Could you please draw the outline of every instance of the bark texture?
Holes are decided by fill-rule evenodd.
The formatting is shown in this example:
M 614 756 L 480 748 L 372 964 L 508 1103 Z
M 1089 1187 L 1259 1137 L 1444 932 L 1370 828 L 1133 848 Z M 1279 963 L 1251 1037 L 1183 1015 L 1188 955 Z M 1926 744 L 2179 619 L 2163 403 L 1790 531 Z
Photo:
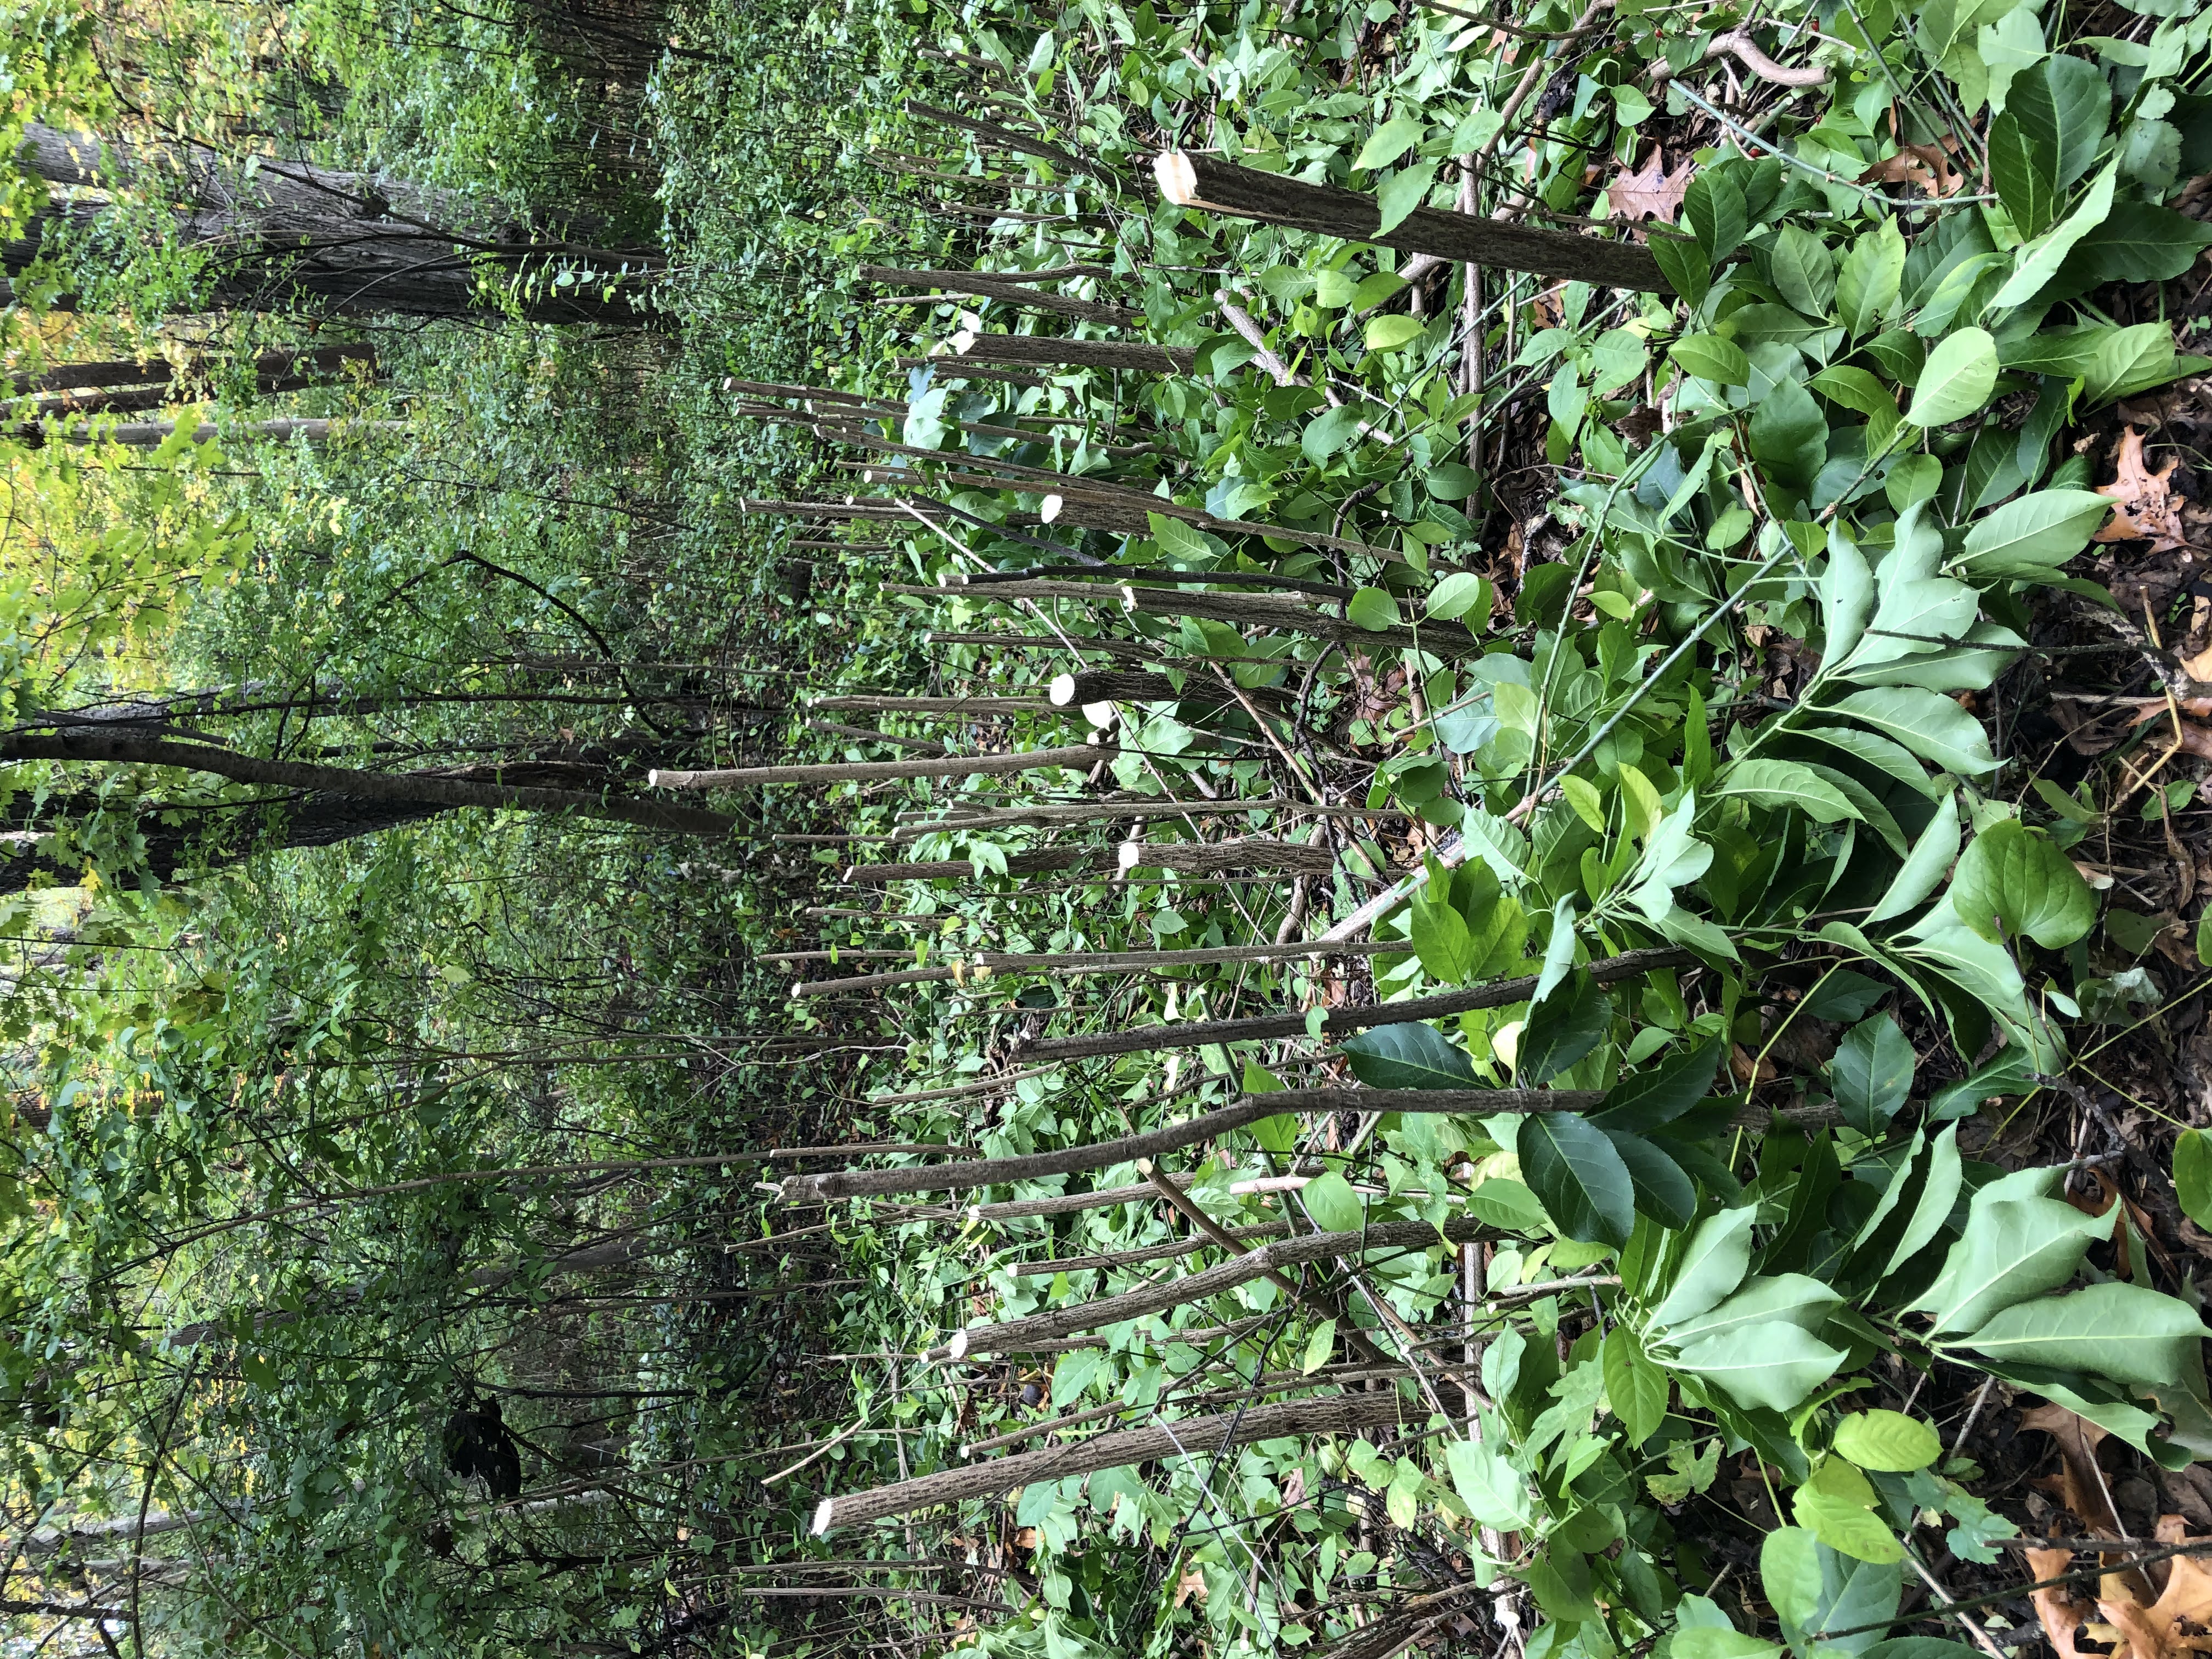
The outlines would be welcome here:
M 457 318 L 488 310 L 481 276 L 519 283 L 518 309 L 530 321 L 628 326 L 651 321 L 652 313 L 631 300 L 657 276 L 661 255 L 651 249 L 605 249 L 531 240 L 465 198 L 380 174 L 340 171 L 282 159 L 256 157 L 256 165 L 189 141 L 156 149 L 31 124 L 17 160 L 28 172 L 61 187 L 160 196 L 173 203 L 180 240 L 209 257 L 213 304 L 225 309 L 279 309 L 307 301 L 342 313 Z M 581 265 L 602 274 L 601 280 L 554 286 L 558 272 Z M 64 210 L 67 218 L 89 223 L 103 210 L 97 202 L 76 201 Z M 626 264 L 632 276 L 609 300 L 606 278 Z M 32 250 L 18 248 L 7 263 L 19 270 Z
M 1425 1421 L 1426 1407 L 1405 1402 L 1394 1389 L 1383 1392 L 1339 1395 L 1317 1400 L 1285 1402 L 1106 1434 L 843 1496 L 825 1498 L 817 1510 L 812 1529 L 817 1537 L 837 1527 L 862 1524 L 941 1504 L 994 1496 L 1013 1486 L 1186 1455 L 1208 1458 L 1218 1451 L 1266 1438 L 1354 1433 L 1360 1430 Z
M 1639 291 L 1670 293 L 1655 258 L 1644 247 L 1437 209 L 1418 208 L 1395 228 L 1378 232 L 1381 214 L 1375 198 L 1334 186 L 1313 184 L 1244 167 L 1195 152 L 1170 151 L 1157 159 L 1156 175 L 1164 197 L 1176 205 L 1240 217 L 1471 264 L 1517 270 Z

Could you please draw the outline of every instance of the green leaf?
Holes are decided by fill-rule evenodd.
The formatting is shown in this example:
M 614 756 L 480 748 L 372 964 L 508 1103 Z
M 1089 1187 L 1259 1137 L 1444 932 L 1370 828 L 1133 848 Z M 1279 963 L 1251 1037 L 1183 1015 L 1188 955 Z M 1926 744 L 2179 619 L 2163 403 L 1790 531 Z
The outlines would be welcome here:
M 1712 264 L 1697 240 L 1691 236 L 1664 234 L 1656 231 L 1650 236 L 1650 248 L 1666 281 L 1675 295 L 1692 307 L 1701 305 L 1711 289 Z
M 1942 1453 L 1942 1441 L 1930 1425 L 1896 1411 L 1879 1409 L 1853 1413 L 1838 1424 L 1832 1442 L 1834 1451 L 1863 1469 L 1906 1474 L 1932 1465 Z
M 2094 894 L 2066 855 L 2046 837 L 2009 817 L 1990 826 L 1971 842 L 1954 871 L 1950 892 L 1952 907 L 1968 927 L 1985 939 L 2001 942 L 2025 935 L 2045 948 L 2060 949 L 2085 935 L 2094 922 L 2098 908 Z
M 1424 970 L 1431 978 L 1445 984 L 1465 984 L 1473 975 L 1475 965 L 1474 942 L 1464 917 L 1451 904 L 1431 902 L 1425 896 L 1416 895 L 1411 904 L 1411 939 Z
M 1444 1448 L 1444 1459 L 1453 1487 L 1474 1518 L 1484 1525 L 1514 1530 L 1524 1529 L 1534 1518 L 1524 1479 L 1504 1457 L 1484 1443 L 1455 1439 Z
M 1971 1348 L 2000 1364 L 2031 1364 L 2104 1376 L 2116 1382 L 2148 1387 L 2174 1387 L 2202 1364 L 2197 1346 L 2209 1333 L 2193 1310 L 2172 1297 L 2116 1280 L 2065 1295 L 2024 1302 L 2005 1309 L 1971 1334 L 1942 1345 Z
M 1474 472 L 1463 464 L 1447 461 L 1431 468 L 1424 481 L 1426 492 L 1434 500 L 1453 501 L 1463 500 L 1475 489 L 1479 481 Z M 1431 596 L 1430 614 L 1436 614 L 1433 590 Z M 1472 573 L 1461 572 L 1455 575 L 1466 576 Z
M 1834 785 L 1821 779 L 1811 768 L 1796 762 L 1754 758 L 1734 763 L 1722 773 L 1714 790 L 1717 795 L 1741 798 L 1758 806 L 1798 811 L 1822 823 L 1861 818 L 1862 815 Z
M 1979 722 L 1952 699 L 1931 691 L 1905 687 L 1875 687 L 1856 692 L 1835 706 L 1835 710 L 1886 734 L 1915 753 L 1948 770 L 1966 775 L 1994 771 L 1996 764 Z
M 2001 506 L 1973 525 L 1965 538 L 1962 555 L 1949 566 L 1958 573 L 1982 581 L 2003 575 L 2040 579 L 2081 551 L 2112 507 L 2111 500 L 2091 490 L 2056 489 L 2037 492 Z
M 1478 1079 L 1465 1053 L 1431 1025 L 1418 1021 L 1376 1027 L 1346 1040 L 1339 1047 L 1358 1080 L 1370 1088 L 1386 1090 L 1424 1090 L 1457 1089 L 1478 1086 Z
M 1372 350 L 1393 350 L 1419 337 L 1424 326 L 1419 319 L 1401 313 L 1372 317 L 1365 325 L 1364 337 L 1366 346 Z
M 2111 1236 L 2118 1212 L 2094 1217 L 2061 1200 L 2033 1193 L 1993 1199 L 1986 1188 L 1972 1200 L 1966 1229 L 1948 1253 L 1942 1273 L 1914 1305 L 1917 1310 L 1933 1313 L 1937 1333 L 1957 1333 L 1981 1328 L 2004 1309 L 2064 1286 L 2075 1276 L 2090 1245 Z
M 1843 1298 L 1834 1289 L 1807 1275 L 1794 1273 L 1754 1276 L 1716 1306 L 1666 1326 L 1665 1339 L 1682 1350 L 1716 1338 L 1789 1324 L 1810 1334 L 1819 1334 Z
M 1621 1131 L 1605 1131 L 1630 1172 L 1638 1210 L 1672 1230 L 1687 1226 L 1695 1218 L 1698 1201 L 1696 1187 L 1673 1158 L 1656 1143 Z
M 1669 1650 L 1675 1659 L 1779 1659 L 1785 1650 L 1778 1644 L 1724 1626 L 1699 1626 L 1680 1629 L 1674 1634 Z
M 1306 425 L 1301 435 L 1300 448 L 1307 461 L 1317 466 L 1358 440 L 1362 417 L 1358 405 L 1348 404 L 1327 410 Z
M 1628 1170 L 1609 1138 L 1577 1114 L 1552 1112 L 1531 1115 L 1520 1124 L 1516 1145 L 1524 1177 L 1563 1236 L 1578 1242 L 1625 1244 L 1634 1222 L 1633 1187 Z
M 1765 464 L 1780 481 L 1802 489 L 1808 488 L 1826 460 L 1829 434 L 1828 422 L 1810 392 L 1795 380 L 1777 380 L 1767 395 L 1753 404 L 1747 438 L 1753 458 Z
M 2034 300 L 2058 271 L 2079 242 L 2105 222 L 2111 210 L 2117 176 L 2116 162 L 2103 169 L 2076 209 L 2063 221 L 2011 255 L 2012 273 L 1989 302 L 1990 310 L 1999 311 Z
M 2084 396 L 2092 407 L 2163 383 L 2185 370 L 2175 352 L 2171 325 L 2162 323 L 2148 323 L 2124 329 L 2102 331 L 2087 364 L 2079 371 L 2084 380 Z
M 1674 343 L 1668 355 L 1687 374 L 1723 385 L 1745 386 L 1749 384 L 1750 365 L 1748 358 L 1734 342 L 1717 334 L 1700 333 L 1684 336 Z
M 1879 230 L 1859 235 L 1844 258 L 1837 281 L 1834 301 L 1843 321 L 1856 337 L 1873 331 L 1897 304 L 1906 255 L 1905 246 L 1895 218 L 1884 218 Z
M 1577 972 L 1569 985 L 1533 1002 L 1518 1047 L 1516 1071 L 1519 1083 L 1525 1087 L 1539 1087 L 1589 1054 L 1605 1036 L 1613 1018 L 1613 1003 L 1601 987 L 1587 974 Z
M 1401 620 L 1395 600 L 1387 591 L 1378 587 L 1364 586 L 1356 590 L 1346 606 L 1346 618 L 1366 631 L 1382 632 L 1398 624 Z
M 2039 128 L 2033 130 L 2022 124 L 2016 109 L 2008 109 L 1996 117 L 1990 127 L 1987 143 L 1992 181 L 2004 208 L 2024 238 L 2039 235 L 2055 222 L 2063 197 L 2057 177 L 2058 158 L 2057 145 Z
M 1616 1323 L 1605 1337 L 1600 1352 L 1606 1390 L 1613 1414 L 1620 1419 L 1631 1446 L 1640 1446 L 1665 1423 L 1669 1384 L 1664 1373 L 1645 1355 L 1637 1337 L 1626 1326 Z
M 2102 144 L 2109 121 L 2111 92 L 2104 74 L 2093 61 L 2057 54 L 2015 74 L 2006 96 L 2006 112 L 2018 122 L 2034 144 L 2051 155 L 2054 188 L 2063 192 L 2087 173 Z
M 1487 580 L 1471 572 L 1459 571 L 1447 575 L 1429 592 L 1425 602 L 1426 615 L 1442 621 L 1458 621 L 1473 612 L 1488 614 L 1491 590 Z
M 1318 1323 L 1310 1335 L 1301 1361 L 1301 1373 L 1309 1375 L 1327 1364 L 1334 1350 L 1337 1331 L 1337 1320 L 1328 1317 Z
M 1845 1123 L 1869 1137 L 1879 1134 L 1903 1106 L 1908 1096 L 1917 1065 L 1917 1054 L 1893 1018 L 1882 1013 L 1859 1024 L 1843 1037 L 1830 1064 L 1830 1083 Z
M 1871 616 L 1875 589 L 1871 569 L 1856 544 L 1837 527 L 1831 529 L 1827 564 L 1820 581 L 1820 608 L 1826 635 L 1824 659 L 1832 662 L 1845 659 L 1858 642 Z M 1820 376 L 1812 383 L 1818 387 Z
M 1768 1324 L 1747 1327 L 1700 1340 L 1682 1351 L 1673 1368 L 1696 1375 L 1741 1406 L 1787 1412 L 1799 1405 L 1839 1368 L 1845 1356 L 1793 1324 Z
M 1656 1062 L 1628 1073 L 1608 1092 L 1591 1121 L 1606 1130 L 1644 1133 L 1680 1118 L 1707 1095 L 1717 1070 L 1723 1045 L 1711 1040 L 1697 1046 L 1676 1048 Z
M 1655 1325 L 1663 1328 L 1705 1312 L 1721 1303 L 1741 1281 L 1749 1264 L 1751 1231 L 1757 1212 L 1755 1205 L 1717 1212 L 1700 1224 L 1683 1249 L 1673 1284 L 1664 1299 L 1650 1313 Z
M 1772 281 L 1785 301 L 1807 318 L 1825 319 L 1836 293 L 1837 277 L 1833 257 L 1819 237 L 1800 227 L 1791 224 L 1782 228 L 1770 249 L 1769 260 Z
M 1328 1232 L 1356 1231 L 1364 1224 L 1365 1203 L 1342 1175 L 1332 1170 L 1310 1181 L 1299 1196 L 1316 1225 Z
M 2053 289 L 2063 297 L 2084 293 L 2112 283 L 2165 281 L 2185 272 L 2212 237 L 2212 228 L 2164 206 L 2141 201 L 2117 201 L 2104 221 L 2075 242 L 2061 267 Z
M 1427 131 L 1427 122 L 1419 116 L 1401 116 L 1385 123 L 1369 136 L 1352 165 L 1355 170 L 1372 170 L 1389 166 L 1422 142 Z
M 1875 1513 L 1877 1496 L 1863 1474 L 1846 1461 L 1832 1456 L 1825 1460 L 1794 1497 L 1793 1507 L 1797 1521 L 1820 1541 L 1844 1555 L 1877 1564 L 1902 1561 L 1905 1553 L 1889 1528 Z
M 2202 1129 L 2188 1129 L 2178 1135 L 2172 1160 L 2177 1197 L 2185 1213 L 2203 1230 L 2212 1231 L 2212 1137 Z
M 1972 326 L 1948 335 L 1931 350 L 1923 368 L 1905 419 L 1918 427 L 1932 428 L 1959 421 L 1978 411 L 1986 404 L 1994 388 L 1999 369 L 1995 339 L 1984 330 Z
M 1378 222 L 1374 235 L 1388 234 L 1424 204 L 1434 183 L 1438 166 L 1435 161 L 1420 161 L 1407 167 L 1383 181 L 1376 194 Z

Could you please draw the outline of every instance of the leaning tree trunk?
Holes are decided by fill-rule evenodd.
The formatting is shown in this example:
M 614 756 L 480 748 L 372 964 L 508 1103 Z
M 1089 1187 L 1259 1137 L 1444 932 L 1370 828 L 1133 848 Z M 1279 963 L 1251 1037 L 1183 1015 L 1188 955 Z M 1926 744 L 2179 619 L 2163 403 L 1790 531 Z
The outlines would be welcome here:
M 261 157 L 253 167 L 197 143 L 156 149 L 30 124 L 18 160 L 26 171 L 62 187 L 159 197 L 175 204 L 179 240 L 207 258 L 208 301 L 220 308 L 271 311 L 308 301 L 340 313 L 455 318 L 500 308 L 495 289 L 511 289 L 520 313 L 529 321 L 623 326 L 647 324 L 654 315 L 643 303 L 664 263 L 659 249 L 610 249 L 531 239 L 479 206 L 450 192 L 427 191 L 380 174 L 345 172 Z M 87 226 L 109 210 L 97 200 L 70 200 L 58 216 Z M 41 245 L 35 240 L 8 248 L 4 264 L 18 274 Z M 562 273 L 587 270 L 564 287 L 555 285 Z

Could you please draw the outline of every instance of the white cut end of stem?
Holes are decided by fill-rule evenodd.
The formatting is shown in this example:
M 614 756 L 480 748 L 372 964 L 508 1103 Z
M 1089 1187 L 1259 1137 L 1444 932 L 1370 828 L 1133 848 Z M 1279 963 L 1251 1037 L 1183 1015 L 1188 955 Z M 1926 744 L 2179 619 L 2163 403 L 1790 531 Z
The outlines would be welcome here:
M 963 1358 L 968 1347 L 968 1336 L 965 1331 L 955 1334 L 947 1344 L 945 1349 L 947 1358 L 954 1362 Z
M 659 769 L 653 769 L 648 771 L 647 787 L 662 787 L 661 781 L 663 775 Z
M 1164 198 L 1177 206 L 1191 206 L 1197 201 L 1198 189 L 1194 166 L 1187 155 L 1180 151 L 1168 151 L 1157 157 L 1154 163 L 1156 180 Z
M 1124 842 L 1116 848 L 1116 866 L 1120 872 L 1126 872 L 1138 865 L 1143 855 L 1142 844 L 1135 842 Z
M 1040 507 L 1041 523 L 1048 524 L 1054 522 L 1061 512 L 1064 503 L 1063 497 L 1057 494 L 1043 496 Z
M 1109 731 L 1119 717 L 1118 707 L 1111 702 L 1097 702 L 1084 704 L 1082 711 L 1087 722 L 1102 733 Z
M 1048 690 L 1048 699 L 1054 707 L 1066 707 L 1074 702 L 1078 693 L 1077 677 L 1072 672 L 1064 672 L 1054 677 Z
M 832 1523 L 832 1517 L 835 1500 L 831 1498 L 824 1498 L 817 1506 L 811 1527 L 812 1535 L 820 1536 L 826 1534 Z

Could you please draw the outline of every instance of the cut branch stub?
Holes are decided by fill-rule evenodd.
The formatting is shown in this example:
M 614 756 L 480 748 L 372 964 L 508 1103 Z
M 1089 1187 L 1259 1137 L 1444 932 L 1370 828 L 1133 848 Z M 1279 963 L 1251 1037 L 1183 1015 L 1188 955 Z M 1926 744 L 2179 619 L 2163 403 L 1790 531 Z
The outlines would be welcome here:
M 1175 205 L 1266 222 L 1468 264 L 1656 293 L 1671 293 L 1653 256 L 1643 247 L 1437 209 L 1418 208 L 1397 226 L 1382 232 L 1376 198 L 1333 185 L 1316 185 L 1240 167 L 1206 155 L 1170 150 L 1155 159 L 1155 174 L 1163 196 Z

